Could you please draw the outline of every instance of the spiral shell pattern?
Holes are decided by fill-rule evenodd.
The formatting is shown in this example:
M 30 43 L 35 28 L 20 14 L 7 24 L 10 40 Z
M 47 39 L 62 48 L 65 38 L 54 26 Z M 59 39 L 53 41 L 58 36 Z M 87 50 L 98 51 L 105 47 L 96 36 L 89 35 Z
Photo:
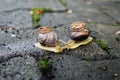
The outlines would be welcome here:
M 80 21 L 81 22 L 76 22 L 71 24 L 71 31 L 72 29 L 71 39 L 77 42 L 82 41 L 88 38 L 89 36 L 89 31 L 86 29 L 85 24 L 84 22 Z
M 48 32 L 50 33 L 43 34 L 39 34 L 38 41 L 39 39 L 40 44 L 42 44 L 44 46 L 55 46 L 57 41 L 57 36 L 55 32 Z

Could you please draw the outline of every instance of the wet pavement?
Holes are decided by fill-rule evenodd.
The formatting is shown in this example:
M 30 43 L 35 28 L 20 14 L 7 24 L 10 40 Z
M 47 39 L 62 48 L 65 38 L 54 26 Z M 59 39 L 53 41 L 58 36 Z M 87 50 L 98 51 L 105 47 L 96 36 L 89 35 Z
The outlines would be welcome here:
M 43 80 L 42 77 L 41 73 L 38 67 L 38 58 L 41 58 L 44 54 L 44 56 L 48 56 L 50 57 L 52 62 L 53 68 L 52 72 L 55 76 L 53 80 L 120 80 L 120 38 L 120 34 L 116 34 L 120 29 L 120 8 L 119 10 L 120 4 L 119 6 L 120 2 L 119 0 L 104 0 L 100 1 L 92 0 L 66 0 L 67 5 L 63 6 L 59 1 L 60 0 L 1 0 L 0 5 L 0 80 Z M 72 10 L 72 13 L 63 12 L 59 12 L 45 13 L 43 14 L 39 23 L 41 26 L 50 25 L 55 32 L 56 32 L 60 39 L 67 41 L 69 40 L 70 31 L 69 27 L 71 23 L 78 21 L 85 21 L 87 26 L 88 27 L 90 31 L 90 35 L 94 38 L 92 42 L 86 45 L 85 45 L 73 50 L 64 50 L 62 53 L 58 54 L 55 53 L 42 50 L 34 46 L 33 44 L 37 42 L 38 34 L 38 28 L 34 29 L 33 26 L 32 18 L 30 12 L 31 8 L 35 8 L 33 7 L 43 7 L 50 8 L 57 11 L 58 10 L 64 10 L 68 9 Z M 95 41 L 96 37 L 98 39 L 104 40 L 108 45 L 112 53 L 111 57 L 106 51 L 99 47 Z

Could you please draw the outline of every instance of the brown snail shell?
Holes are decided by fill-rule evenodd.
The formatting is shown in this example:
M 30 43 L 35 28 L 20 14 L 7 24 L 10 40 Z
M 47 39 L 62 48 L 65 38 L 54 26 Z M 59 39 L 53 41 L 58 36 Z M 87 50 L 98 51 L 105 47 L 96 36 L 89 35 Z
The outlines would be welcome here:
M 57 36 L 55 32 L 52 32 L 50 27 L 49 26 L 45 26 L 39 29 L 39 34 L 38 41 L 39 41 L 41 45 L 46 46 L 51 46 L 49 47 L 56 46 L 57 42 Z
M 79 21 L 81 22 L 76 22 L 71 24 L 71 31 L 72 29 L 71 39 L 77 42 L 78 40 L 78 42 L 81 41 L 82 41 L 88 38 L 89 36 L 89 32 L 86 28 L 85 26 L 85 22 Z
M 72 31 L 75 32 L 79 32 L 83 30 L 84 28 L 85 30 L 85 22 L 81 21 L 79 22 L 75 22 L 70 25 Z
M 88 38 L 89 37 L 89 33 L 85 28 L 84 31 L 78 32 L 72 32 L 71 37 L 72 40 L 77 41 L 82 41 Z
M 42 34 L 48 33 L 52 31 L 51 30 L 50 26 L 43 26 L 45 27 L 40 27 L 39 29 L 39 33 Z

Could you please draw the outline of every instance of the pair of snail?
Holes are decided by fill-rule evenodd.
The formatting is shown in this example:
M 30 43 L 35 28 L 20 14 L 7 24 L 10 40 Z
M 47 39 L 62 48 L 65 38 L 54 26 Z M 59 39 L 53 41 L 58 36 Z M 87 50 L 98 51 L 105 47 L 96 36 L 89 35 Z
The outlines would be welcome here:
M 62 47 L 59 41 L 56 33 L 51 30 L 50 26 L 48 26 L 40 27 L 39 32 L 38 42 L 40 43 L 36 44 L 36 46 L 45 50 L 56 52 L 62 52 L 62 50 L 66 48 L 69 49 L 73 49 L 79 47 L 81 45 L 83 45 L 89 43 L 91 40 L 92 42 L 92 37 L 89 36 L 89 32 L 86 28 L 85 22 L 81 21 L 79 22 L 75 22 L 70 25 L 70 28 L 72 32 L 70 37 L 71 39 L 66 43 L 64 47 Z

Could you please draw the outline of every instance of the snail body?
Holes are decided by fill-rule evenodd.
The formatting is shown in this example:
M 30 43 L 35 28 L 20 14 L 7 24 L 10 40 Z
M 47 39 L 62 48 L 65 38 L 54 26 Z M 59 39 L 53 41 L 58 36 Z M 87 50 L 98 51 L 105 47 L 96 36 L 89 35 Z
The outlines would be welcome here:
M 70 36 L 72 40 L 74 40 L 76 42 L 82 41 L 88 38 L 89 36 L 89 31 L 86 29 L 85 24 L 85 23 L 81 21 L 82 22 L 76 22 L 71 24 L 71 28 L 72 32 L 71 36 Z
M 55 32 L 52 32 L 50 27 L 48 26 L 44 26 L 46 27 L 41 27 L 39 30 L 39 35 L 38 40 L 40 44 L 44 46 L 48 46 L 53 47 L 51 46 L 56 46 L 57 42 L 57 36 Z

